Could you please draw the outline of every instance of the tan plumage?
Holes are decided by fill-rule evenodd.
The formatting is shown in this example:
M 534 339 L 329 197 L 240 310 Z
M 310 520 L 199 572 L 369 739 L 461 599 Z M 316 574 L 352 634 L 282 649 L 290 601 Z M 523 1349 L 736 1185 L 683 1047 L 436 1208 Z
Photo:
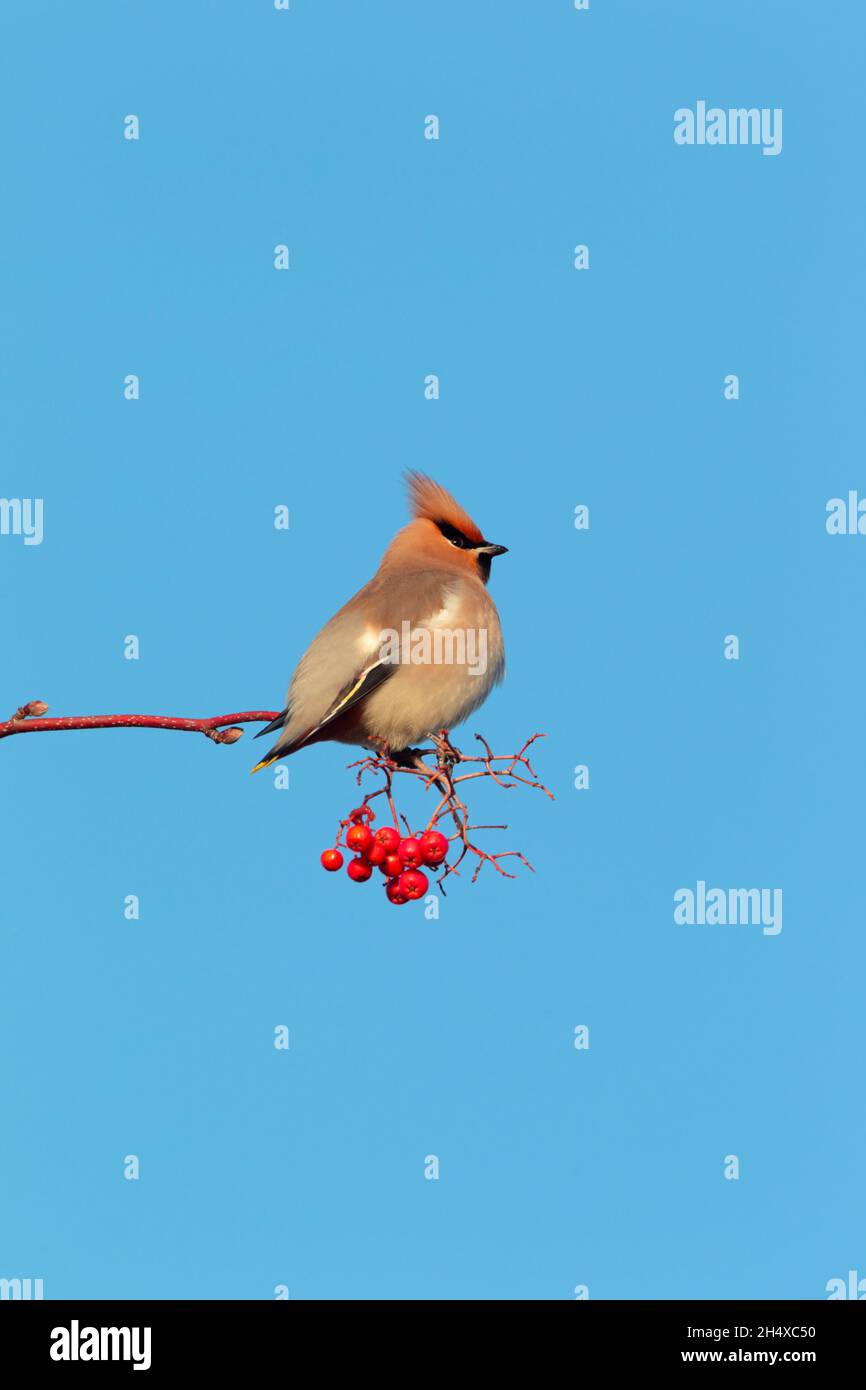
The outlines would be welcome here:
M 253 772 L 309 744 L 326 739 L 397 753 L 441 729 L 452 729 L 480 705 L 504 673 L 504 652 L 498 614 L 486 587 L 492 557 L 506 549 L 486 541 L 476 524 L 445 489 L 420 473 L 410 473 L 407 478 L 413 519 L 391 541 L 373 578 L 322 628 L 301 659 L 291 681 L 284 713 L 261 733 L 282 729 L 275 745 Z M 432 659 L 406 662 L 407 644 L 401 646 L 402 660 L 383 659 L 383 632 L 405 634 L 407 622 L 417 651 L 428 645 Z M 451 651 L 459 656 L 462 632 L 466 660 L 435 659 L 436 644 L 442 658 L 448 649 L 449 633 L 454 635 Z M 482 644 L 487 644 L 483 669 L 479 655 Z

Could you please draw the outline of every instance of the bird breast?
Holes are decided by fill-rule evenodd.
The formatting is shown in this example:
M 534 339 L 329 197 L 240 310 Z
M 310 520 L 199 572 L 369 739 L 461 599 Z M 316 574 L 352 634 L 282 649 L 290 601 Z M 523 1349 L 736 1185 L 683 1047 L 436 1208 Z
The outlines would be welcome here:
M 387 742 L 393 750 L 408 746 L 441 729 L 455 727 L 480 705 L 504 673 L 504 652 L 500 623 L 495 606 L 484 586 L 456 579 L 445 591 L 443 605 L 420 623 L 401 618 L 399 629 L 392 629 L 391 656 L 399 669 L 363 703 L 358 715 L 359 732 L 367 738 Z

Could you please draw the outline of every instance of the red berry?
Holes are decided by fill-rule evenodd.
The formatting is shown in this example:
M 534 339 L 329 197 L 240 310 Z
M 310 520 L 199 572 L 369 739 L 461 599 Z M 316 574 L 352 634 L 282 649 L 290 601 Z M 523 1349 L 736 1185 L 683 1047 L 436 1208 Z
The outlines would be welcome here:
M 403 905 L 409 900 L 401 888 L 399 879 L 389 879 L 386 885 L 386 895 L 391 903 L 398 905 Z
M 436 866 L 444 860 L 448 851 L 448 840 L 441 832 L 434 830 L 427 830 L 421 838 L 421 844 L 425 863 L 430 866 Z
M 429 886 L 428 878 L 422 873 L 414 869 L 408 869 L 399 877 L 398 886 L 409 900 L 415 900 L 424 896 Z
M 346 837 L 347 846 L 358 854 L 364 854 L 374 843 L 374 834 L 366 824 L 354 824 L 348 831 Z
M 398 855 L 404 865 L 414 869 L 424 863 L 424 851 L 420 840 L 414 837 L 408 837 L 401 840 L 398 849 Z
M 372 876 L 372 867 L 364 857 L 357 857 L 349 862 L 347 869 L 348 876 L 355 882 L 365 882 Z
M 391 853 L 386 856 L 384 861 L 380 866 L 383 873 L 390 878 L 398 878 L 402 872 L 404 867 L 402 862 L 396 853 Z
M 401 838 L 399 831 L 395 827 L 389 826 L 383 826 L 376 832 L 375 837 L 376 841 L 385 849 L 386 853 L 394 853 L 397 851 Z
M 369 863 L 375 867 L 381 867 L 386 859 L 387 855 L 385 848 L 374 839 L 369 849 L 364 852 L 364 856 Z
M 337 848 L 325 850 L 320 857 L 320 861 L 322 865 L 327 871 L 332 872 L 339 870 L 343 864 L 343 857 L 341 852 Z
M 368 816 L 372 819 L 372 814 L 366 807 L 358 807 L 351 811 L 347 819 L 353 822 L 358 822 L 362 821 Z

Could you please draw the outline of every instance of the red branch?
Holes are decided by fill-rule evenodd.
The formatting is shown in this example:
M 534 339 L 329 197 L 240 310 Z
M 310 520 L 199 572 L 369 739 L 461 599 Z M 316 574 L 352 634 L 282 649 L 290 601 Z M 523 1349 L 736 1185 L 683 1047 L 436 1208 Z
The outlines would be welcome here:
M 0 739 L 17 734 L 25 733 L 125 727 L 132 728 L 150 728 L 202 733 L 214 743 L 231 744 L 243 736 L 243 729 L 236 727 L 229 727 L 251 722 L 269 723 L 278 716 L 278 711 L 248 711 L 201 719 L 182 718 L 154 715 L 127 714 L 84 716 L 65 718 L 42 718 L 48 707 L 43 701 L 32 701 L 17 709 L 8 721 L 0 724 Z
M 366 794 L 360 807 L 339 825 L 337 840 L 339 846 L 347 827 L 363 813 L 367 820 L 375 819 L 369 804 L 376 796 L 385 796 L 394 826 L 399 830 L 402 818 L 407 836 L 413 834 L 406 817 L 397 813 L 393 792 L 394 777 L 403 774 L 422 779 L 425 791 L 435 788 L 439 795 L 425 829 L 437 828 L 444 819 L 453 822 L 454 832 L 448 837 L 457 851 L 456 859 L 444 864 L 438 882 L 444 893 L 444 880 L 451 874 L 459 875 L 459 866 L 467 856 L 477 859 L 471 882 L 475 882 L 484 864 L 488 862 L 505 878 L 516 877 L 501 866 L 500 860 L 514 857 L 534 872 L 533 866 L 519 850 L 511 850 L 489 853 L 475 844 L 469 836 L 479 830 L 507 830 L 507 825 L 471 825 L 469 808 L 457 789 L 459 784 L 480 778 L 490 778 L 500 789 L 509 790 L 521 785 L 540 790 L 553 801 L 553 795 L 538 779 L 528 757 L 528 750 L 544 734 L 534 733 L 515 754 L 495 755 L 483 736 L 474 735 L 484 752 L 478 754 L 465 754 L 453 746 L 447 731 L 441 730 L 431 750 L 415 750 L 415 764 L 395 763 L 385 755 L 367 757 L 350 766 L 358 768 L 356 780 L 359 786 L 365 774 L 380 774 L 383 784 Z M 475 770 L 457 773 L 457 769 L 468 763 Z M 436 760 L 429 767 L 423 760 L 431 756 Z

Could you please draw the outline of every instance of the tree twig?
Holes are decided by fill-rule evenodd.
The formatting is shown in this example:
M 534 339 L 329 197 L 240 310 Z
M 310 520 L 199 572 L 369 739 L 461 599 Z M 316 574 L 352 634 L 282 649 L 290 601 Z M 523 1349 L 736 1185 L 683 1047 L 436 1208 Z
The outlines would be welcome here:
M 501 876 L 514 878 L 499 861 L 514 857 L 534 872 L 533 866 L 519 850 L 508 850 L 491 853 L 476 845 L 470 837 L 470 832 L 492 829 L 505 830 L 506 825 L 486 826 L 470 824 L 470 810 L 457 789 L 460 783 L 480 778 L 490 778 L 499 788 L 508 789 L 521 785 L 540 790 L 553 801 L 553 795 L 538 778 L 529 760 L 528 750 L 544 734 L 534 733 L 515 754 L 495 755 L 482 735 L 474 735 L 484 751 L 478 754 L 467 754 L 453 747 L 444 729 L 434 741 L 434 748 L 415 750 L 415 764 L 396 763 L 385 754 L 368 756 L 349 766 L 358 769 L 356 779 L 359 786 L 365 775 L 380 775 L 382 784 L 365 795 L 361 808 L 369 819 L 374 819 L 369 803 L 378 796 L 386 795 L 394 825 L 399 830 L 399 821 L 393 797 L 393 782 L 396 775 L 412 776 L 423 780 L 425 792 L 434 787 L 440 795 L 426 826 L 427 830 L 437 828 L 444 819 L 454 823 L 454 831 L 448 838 L 455 846 L 458 855 L 452 862 L 444 864 L 438 882 L 444 894 L 444 882 L 451 874 L 459 876 L 459 866 L 467 856 L 477 859 L 471 881 L 475 883 L 484 864 L 489 862 Z M 351 816 L 340 822 L 337 845 L 353 820 Z M 465 764 L 477 766 L 471 771 L 454 773 Z M 425 764 L 424 758 L 435 758 L 433 765 Z M 408 822 L 401 812 L 401 818 L 408 829 Z
M 156 715 L 126 714 L 78 716 L 65 718 L 45 718 L 48 707 L 43 701 L 32 701 L 19 707 L 7 722 L 0 723 L 0 739 L 17 734 L 112 728 L 148 728 L 201 733 L 215 743 L 232 744 L 242 737 L 243 731 L 238 725 L 253 722 L 269 723 L 277 717 L 278 711 L 254 710 L 198 719 Z

